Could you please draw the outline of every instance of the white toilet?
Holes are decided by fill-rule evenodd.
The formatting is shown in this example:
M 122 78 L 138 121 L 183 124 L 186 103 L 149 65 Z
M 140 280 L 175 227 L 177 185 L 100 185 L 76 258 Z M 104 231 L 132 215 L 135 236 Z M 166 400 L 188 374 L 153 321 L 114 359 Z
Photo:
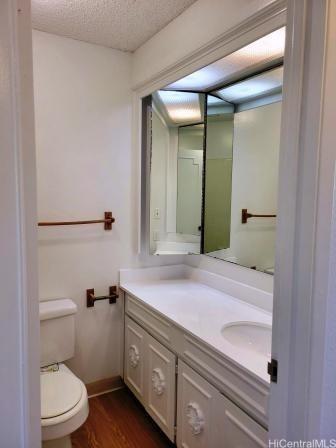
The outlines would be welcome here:
M 75 322 L 74 316 L 77 311 L 77 305 L 70 299 L 59 299 L 40 302 L 41 357 L 41 369 L 40 373 L 41 385 L 41 419 L 43 448 L 71 448 L 70 434 L 82 425 L 87 418 L 89 411 L 87 392 L 85 384 L 70 371 L 62 362 L 74 356 Z

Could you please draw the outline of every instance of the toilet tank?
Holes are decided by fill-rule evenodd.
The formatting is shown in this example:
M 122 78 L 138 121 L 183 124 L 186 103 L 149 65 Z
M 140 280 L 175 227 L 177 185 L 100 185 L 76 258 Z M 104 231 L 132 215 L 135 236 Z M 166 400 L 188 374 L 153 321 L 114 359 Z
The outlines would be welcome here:
M 77 305 L 70 299 L 54 299 L 40 302 L 39 308 L 40 314 L 40 366 L 46 366 L 55 363 L 59 363 L 71 358 L 74 356 L 75 338 L 75 314 L 77 311 Z

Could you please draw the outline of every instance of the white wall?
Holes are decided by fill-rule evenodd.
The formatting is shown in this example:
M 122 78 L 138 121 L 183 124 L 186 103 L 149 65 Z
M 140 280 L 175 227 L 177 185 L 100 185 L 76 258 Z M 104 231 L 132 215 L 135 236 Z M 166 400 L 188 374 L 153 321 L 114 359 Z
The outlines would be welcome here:
M 109 286 L 118 283 L 119 268 L 177 263 L 181 261 L 181 256 L 156 257 L 138 256 L 134 237 L 137 231 L 134 213 L 137 195 L 135 191 L 131 150 L 131 90 L 130 86 L 131 54 L 45 33 L 34 31 L 33 36 L 38 194 L 38 208 L 39 220 L 73 220 L 102 218 L 104 211 L 111 210 L 116 219 L 112 232 L 105 232 L 102 225 L 39 228 L 39 276 L 40 298 L 70 297 L 78 304 L 78 312 L 76 326 L 76 355 L 68 364 L 86 383 L 121 374 L 121 303 L 110 305 L 108 301 L 98 302 L 93 309 L 86 308 L 85 295 L 87 288 L 94 288 L 97 294 L 107 294 Z
M 73 40 L 35 31 L 33 35 L 38 189 L 38 210 L 39 220 L 64 220 L 97 219 L 102 217 L 105 210 L 111 210 L 116 219 L 112 232 L 104 232 L 102 225 L 47 228 L 39 228 L 39 264 L 40 298 L 57 297 L 70 297 L 77 303 L 76 356 L 68 364 L 86 383 L 120 374 L 120 355 L 119 346 L 121 322 L 120 305 L 111 305 L 106 301 L 97 303 L 94 309 L 87 309 L 85 303 L 85 289 L 94 287 L 97 294 L 106 294 L 109 286 L 118 282 L 118 269 L 131 265 L 131 239 L 132 229 L 131 210 L 132 206 L 131 189 L 131 124 L 130 55 L 125 53 Z

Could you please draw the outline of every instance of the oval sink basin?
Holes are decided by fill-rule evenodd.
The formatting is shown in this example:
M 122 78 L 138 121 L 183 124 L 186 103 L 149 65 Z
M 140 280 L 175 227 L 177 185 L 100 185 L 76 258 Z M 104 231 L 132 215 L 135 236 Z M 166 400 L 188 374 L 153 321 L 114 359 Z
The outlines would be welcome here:
M 223 327 L 221 331 L 222 335 L 228 342 L 234 346 L 270 357 L 271 351 L 271 337 L 272 333 L 270 325 L 254 322 L 233 322 L 235 323 L 228 324 Z

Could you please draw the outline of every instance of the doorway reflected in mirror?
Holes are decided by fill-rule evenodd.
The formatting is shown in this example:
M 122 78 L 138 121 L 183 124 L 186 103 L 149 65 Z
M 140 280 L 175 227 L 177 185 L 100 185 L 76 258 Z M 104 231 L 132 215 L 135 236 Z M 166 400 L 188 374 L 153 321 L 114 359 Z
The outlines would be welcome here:
M 200 254 L 202 207 L 203 146 L 204 134 L 204 112 L 205 94 L 189 92 L 157 91 L 152 96 L 150 159 L 150 252 L 155 255 L 174 254 Z

